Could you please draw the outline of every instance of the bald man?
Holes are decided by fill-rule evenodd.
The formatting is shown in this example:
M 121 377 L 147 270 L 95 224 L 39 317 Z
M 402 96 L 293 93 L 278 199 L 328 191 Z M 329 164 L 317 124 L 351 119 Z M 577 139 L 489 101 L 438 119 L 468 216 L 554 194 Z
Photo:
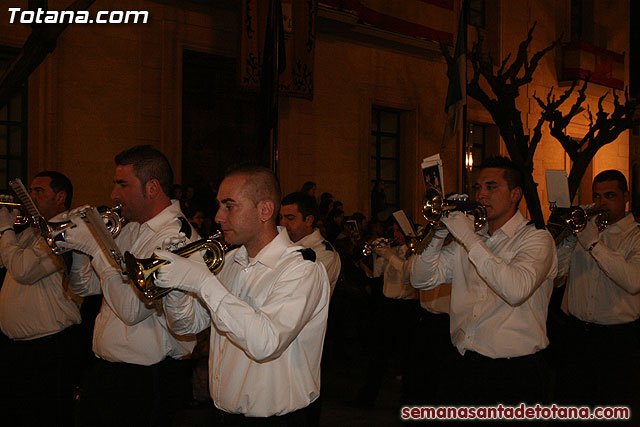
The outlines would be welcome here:
M 201 260 L 180 257 L 166 251 L 158 251 L 158 255 L 172 262 L 160 269 L 156 283 L 160 287 L 177 287 L 184 292 L 171 292 L 164 300 L 169 327 L 179 334 L 195 334 L 211 325 L 209 366 L 211 395 L 217 409 L 217 422 L 223 425 L 245 425 L 251 421 L 264 425 L 318 425 L 316 408 L 320 391 L 320 363 L 327 322 L 330 288 L 326 270 L 315 261 L 314 251 L 293 245 L 285 228 L 278 229 L 276 224 L 281 198 L 280 187 L 274 174 L 268 169 L 256 167 L 239 169 L 227 175 L 221 184 L 218 193 L 219 209 L 215 219 L 220 225 L 227 243 L 242 246 L 227 253 L 221 272 L 213 276 Z

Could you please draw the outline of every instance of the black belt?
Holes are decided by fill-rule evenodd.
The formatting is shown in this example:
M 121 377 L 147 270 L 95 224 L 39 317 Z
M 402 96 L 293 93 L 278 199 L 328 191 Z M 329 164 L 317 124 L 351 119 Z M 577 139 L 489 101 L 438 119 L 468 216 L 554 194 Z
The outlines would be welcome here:
M 506 357 L 492 358 L 481 354 L 471 350 L 466 350 L 464 355 L 462 356 L 465 360 L 474 361 L 489 361 L 512 360 L 514 361 L 519 360 L 525 360 L 528 358 L 534 359 L 542 356 L 546 348 L 535 353 L 527 355 L 511 357 Z
M 278 416 L 264 417 L 247 417 L 241 414 L 232 414 L 221 410 L 214 406 L 214 417 L 216 421 L 216 425 L 231 426 L 257 426 L 261 427 L 274 425 L 281 426 L 304 426 L 309 424 L 310 417 L 315 417 L 319 413 L 320 397 L 308 406 L 286 414 Z
M 626 323 L 606 325 L 588 322 L 583 321 L 573 315 L 569 315 L 568 317 L 571 324 L 587 332 L 604 331 L 602 332 L 611 331 L 619 331 L 623 332 L 632 330 L 640 328 L 640 319 L 630 322 Z

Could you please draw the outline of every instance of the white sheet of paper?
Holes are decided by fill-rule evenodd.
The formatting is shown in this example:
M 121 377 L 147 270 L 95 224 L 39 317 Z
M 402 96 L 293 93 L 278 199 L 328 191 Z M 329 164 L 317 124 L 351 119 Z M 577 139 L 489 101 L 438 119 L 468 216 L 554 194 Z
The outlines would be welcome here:
M 417 234 L 413 225 L 403 210 L 400 210 L 392 213 L 394 217 L 401 229 L 404 235 L 410 237 L 416 237 Z
M 568 177 L 565 170 L 546 170 L 546 179 L 548 202 L 555 205 L 560 208 L 566 208 L 571 206 L 571 201 L 569 195 Z

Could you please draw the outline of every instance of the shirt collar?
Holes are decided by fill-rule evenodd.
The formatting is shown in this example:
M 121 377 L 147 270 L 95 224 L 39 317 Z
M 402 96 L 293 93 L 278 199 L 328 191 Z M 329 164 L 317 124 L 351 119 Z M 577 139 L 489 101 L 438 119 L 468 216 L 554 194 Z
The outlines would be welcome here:
M 295 243 L 297 245 L 305 247 L 309 247 L 316 242 L 324 240 L 324 239 L 320 233 L 319 229 L 316 228 L 312 233 L 304 237 Z
M 156 233 L 161 231 L 165 227 L 167 223 L 173 219 L 183 215 L 180 206 L 179 202 L 174 200 L 171 204 L 155 216 L 141 225 L 141 227 L 149 227 L 152 231 Z
M 520 210 L 516 210 L 515 214 L 504 224 L 497 230 L 492 234 L 495 235 L 500 231 L 504 234 L 509 238 L 513 237 L 513 236 L 521 227 L 527 223 L 527 221 L 521 214 Z M 484 230 L 488 236 L 488 225 L 486 225 Z
M 252 265 L 259 262 L 272 270 L 283 255 L 286 249 L 293 245 L 287 233 L 286 228 L 282 227 L 278 227 L 278 235 L 270 242 L 266 246 L 262 248 L 256 256 Z M 243 244 L 239 249 L 234 258 L 234 260 L 244 267 L 249 266 L 250 262 L 246 248 Z
M 607 227 L 607 230 L 611 230 L 611 232 L 618 231 L 623 232 L 627 232 L 639 225 L 635 220 L 634 216 L 630 213 L 626 213 L 625 217 L 613 224 Z

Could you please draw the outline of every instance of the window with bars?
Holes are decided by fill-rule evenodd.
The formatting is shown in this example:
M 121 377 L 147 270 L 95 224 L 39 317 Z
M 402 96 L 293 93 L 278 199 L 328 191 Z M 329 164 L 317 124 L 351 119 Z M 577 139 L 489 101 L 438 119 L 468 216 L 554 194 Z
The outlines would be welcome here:
M 369 169 L 371 202 L 372 206 L 372 215 L 383 210 L 389 211 L 399 208 L 399 172 L 400 120 L 401 111 L 377 107 L 372 107 L 372 114 L 370 144 L 370 165 Z M 384 202 L 379 197 L 374 197 L 374 190 L 381 182 L 384 189 Z
M 27 87 L 25 83 L 22 88 L 13 94 L 8 103 L 0 108 L 0 191 L 8 193 L 8 181 L 14 178 L 20 178 L 26 182 L 27 164 Z M 0 76 L 3 75 L 17 55 L 19 50 L 0 46 Z
M 485 28 L 486 22 L 485 0 L 468 0 L 467 21 L 468 24 L 479 28 Z

